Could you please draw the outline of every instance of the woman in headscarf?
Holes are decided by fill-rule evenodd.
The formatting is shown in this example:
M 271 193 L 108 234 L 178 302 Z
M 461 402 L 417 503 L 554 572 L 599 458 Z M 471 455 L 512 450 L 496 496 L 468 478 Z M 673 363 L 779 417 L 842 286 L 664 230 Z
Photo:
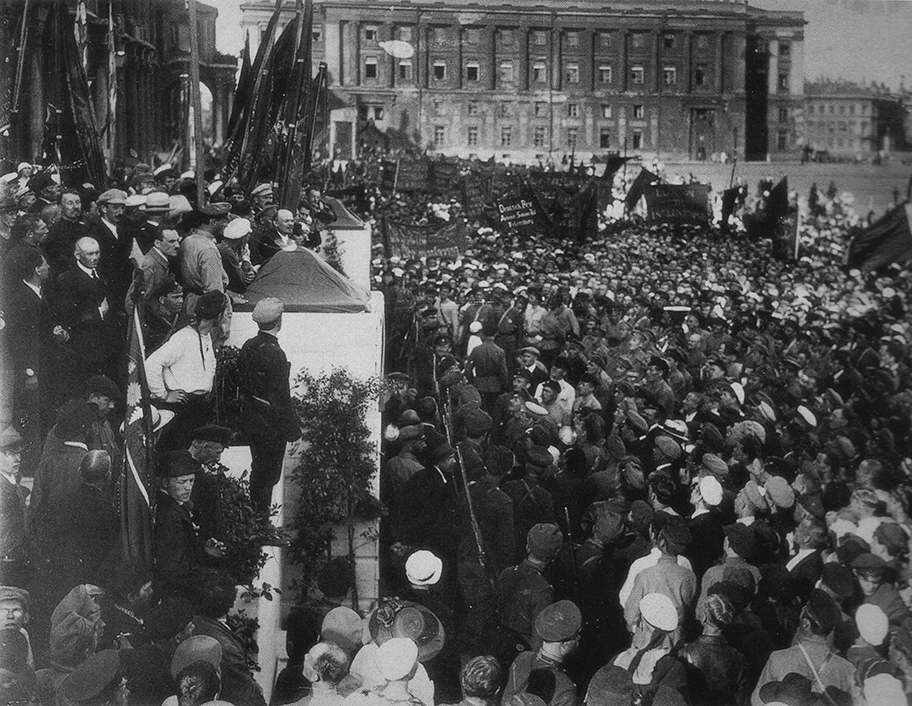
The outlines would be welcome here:
M 620 653 L 611 663 L 626 670 L 631 674 L 634 686 L 639 695 L 639 702 L 647 705 L 651 703 L 660 686 L 664 686 L 677 691 L 687 699 L 687 683 L 684 665 L 676 658 L 673 639 L 679 623 L 678 613 L 671 599 L 662 593 L 649 593 L 642 598 L 639 605 L 640 616 L 633 635 L 631 647 Z

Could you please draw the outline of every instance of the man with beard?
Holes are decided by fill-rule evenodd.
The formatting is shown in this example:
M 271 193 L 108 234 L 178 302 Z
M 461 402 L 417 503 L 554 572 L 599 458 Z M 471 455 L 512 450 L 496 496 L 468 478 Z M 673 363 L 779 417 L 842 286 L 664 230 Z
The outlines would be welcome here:
M 73 254 L 76 243 L 82 238 L 90 234 L 89 229 L 82 217 L 82 203 L 80 194 L 76 190 L 68 189 L 63 192 L 60 197 L 61 219 L 50 228 L 44 245 L 46 254 L 51 268 L 53 278 L 70 269 L 73 264 Z

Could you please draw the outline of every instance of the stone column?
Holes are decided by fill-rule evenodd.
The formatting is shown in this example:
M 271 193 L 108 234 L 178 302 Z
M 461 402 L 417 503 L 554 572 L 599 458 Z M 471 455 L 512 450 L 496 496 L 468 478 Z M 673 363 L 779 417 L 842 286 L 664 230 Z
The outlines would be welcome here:
M 491 26 L 488 28 L 489 64 L 490 67 L 488 81 L 488 90 L 496 90 L 497 86 L 497 26 Z
M 585 70 L 588 72 L 587 79 L 584 84 L 591 91 L 595 91 L 597 84 L 597 66 L 595 56 L 595 30 L 591 28 L 587 28 L 582 33 L 582 46 L 584 61 L 580 62 L 585 66 Z
M 455 88 L 460 89 L 464 87 L 464 77 L 463 42 L 462 29 L 460 24 L 457 23 L 450 26 L 450 31 L 455 39 L 455 55 L 456 59 L 455 76 Z
M 724 71 L 725 67 L 724 52 L 724 47 L 726 36 L 726 32 L 719 32 L 716 37 L 715 56 L 714 79 L 715 92 L 720 94 L 725 92 Z
M 530 84 L 529 79 L 529 31 L 528 27 L 520 27 L 518 31 L 519 53 L 519 61 L 517 83 L 518 90 L 523 91 L 528 90 Z
M 617 33 L 619 50 L 618 55 L 619 78 L 618 85 L 619 92 L 625 92 L 627 89 L 629 76 L 628 55 L 628 44 L 630 31 L 627 28 Z
M 563 66 L 562 59 L 561 30 L 558 28 L 552 28 L 550 39 L 551 45 L 551 54 L 552 74 L 550 78 L 552 88 L 555 90 L 562 90 L 563 82 Z
M 654 85 L 656 93 L 661 93 L 664 87 L 664 82 L 663 69 L 661 57 L 662 39 L 662 34 L 660 30 L 653 29 L 652 32 L 654 44 L 654 64 L 655 68 Z
M 693 63 L 692 59 L 693 45 L 693 30 L 686 30 L 684 34 L 682 77 L 679 82 L 681 93 L 690 94 L 692 90 L 692 81 Z
M 418 52 L 418 85 L 426 89 L 429 85 L 429 75 L 431 70 L 429 56 L 429 28 L 426 23 L 422 23 L 417 26 L 419 51 Z

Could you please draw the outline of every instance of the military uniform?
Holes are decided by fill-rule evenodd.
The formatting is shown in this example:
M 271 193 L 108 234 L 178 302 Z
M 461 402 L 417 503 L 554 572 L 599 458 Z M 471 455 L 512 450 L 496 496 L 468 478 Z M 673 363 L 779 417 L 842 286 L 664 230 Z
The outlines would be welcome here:
M 252 458 L 250 487 L 251 499 L 263 512 L 268 512 L 273 486 L 280 480 L 286 443 L 299 439 L 301 435 L 300 424 L 292 407 L 289 383 L 290 365 L 275 336 L 261 330 L 256 336 L 246 341 L 237 360 L 244 405 L 240 426 L 250 445 Z
M 506 569 L 498 576 L 498 605 L 500 612 L 500 624 L 503 629 L 510 631 L 524 642 L 525 646 L 537 649 L 540 643 L 534 633 L 534 626 L 537 615 L 553 602 L 553 590 L 538 568 L 526 561 Z

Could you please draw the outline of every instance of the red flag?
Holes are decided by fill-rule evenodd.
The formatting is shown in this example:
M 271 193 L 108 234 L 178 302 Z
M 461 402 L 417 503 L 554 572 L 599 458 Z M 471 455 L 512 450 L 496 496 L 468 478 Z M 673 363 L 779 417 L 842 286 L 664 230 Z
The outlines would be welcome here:
M 152 511 L 154 500 L 152 477 L 152 447 L 154 442 L 151 409 L 144 365 L 145 356 L 139 313 L 140 306 L 135 306 L 128 336 L 127 365 L 127 385 L 124 433 L 125 462 L 120 491 L 122 556 L 123 560 L 138 560 L 151 572 L 153 561 Z

